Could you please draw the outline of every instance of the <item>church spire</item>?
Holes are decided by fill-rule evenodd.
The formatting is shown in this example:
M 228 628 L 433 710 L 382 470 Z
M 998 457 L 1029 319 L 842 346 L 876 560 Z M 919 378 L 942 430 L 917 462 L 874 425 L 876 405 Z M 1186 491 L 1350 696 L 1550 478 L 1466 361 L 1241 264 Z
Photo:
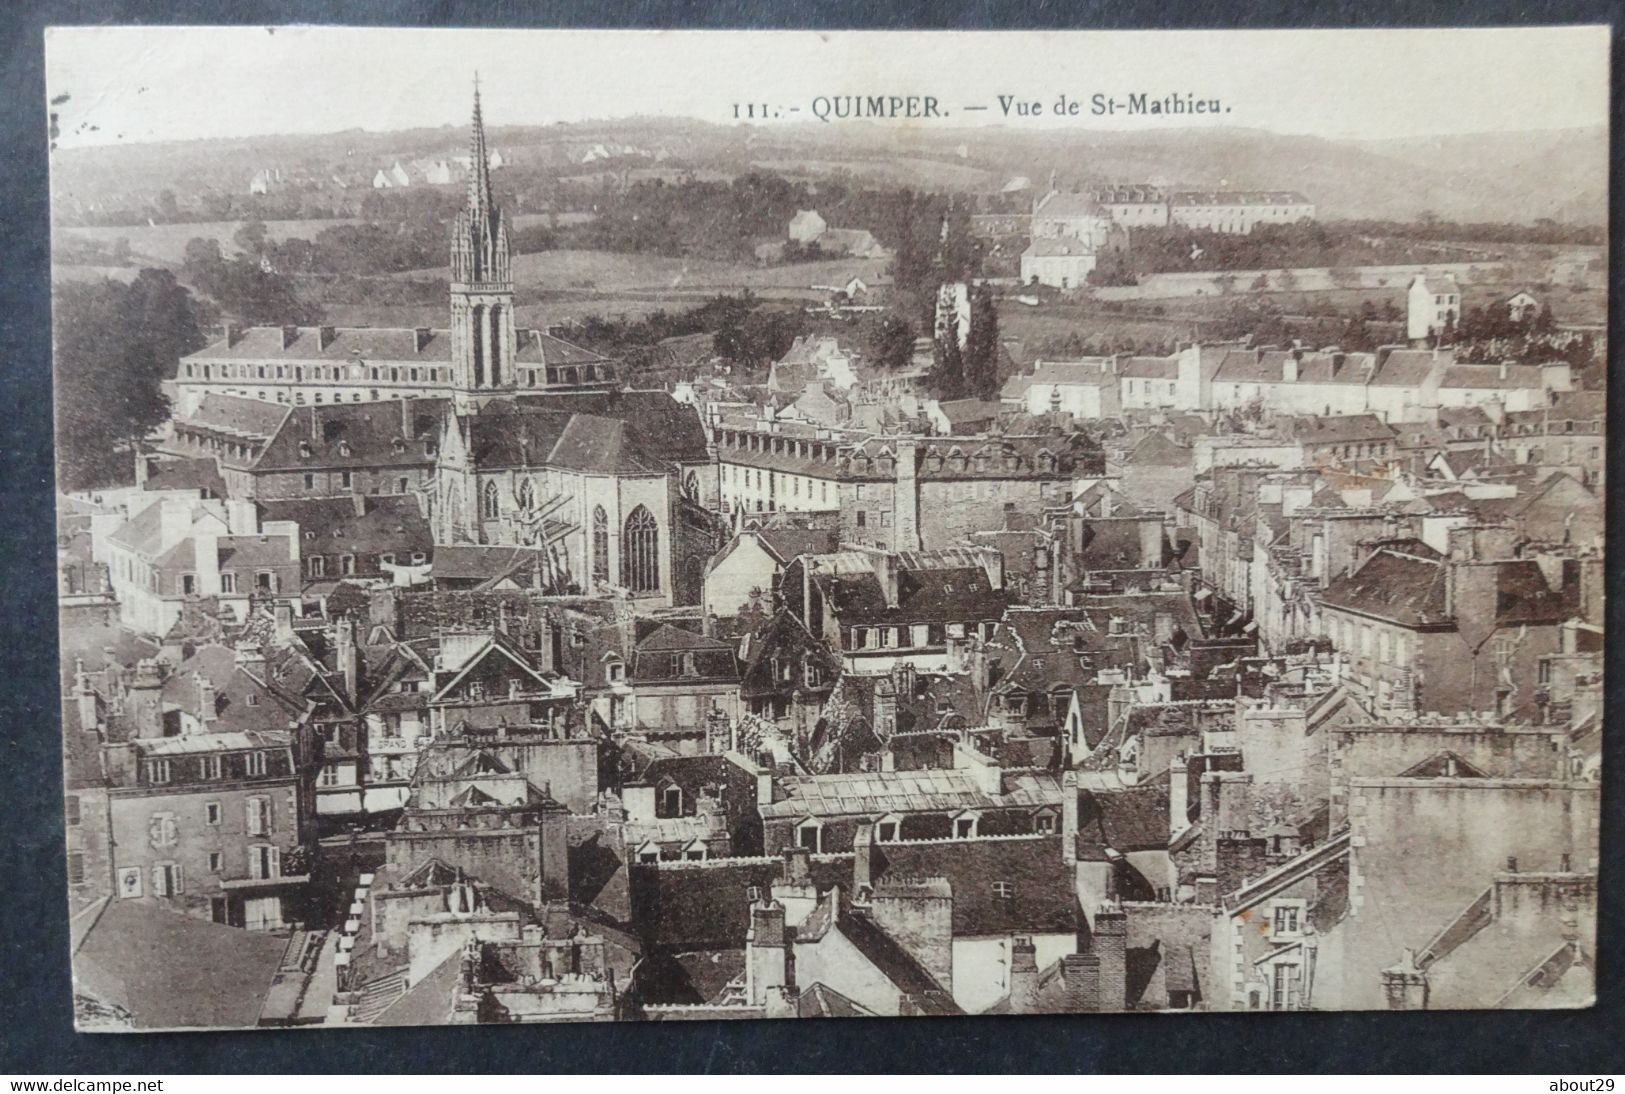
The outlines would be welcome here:
M 469 182 L 466 207 L 456 215 L 451 241 L 450 283 L 454 393 L 459 411 L 475 410 L 488 397 L 514 388 L 518 379 L 514 365 L 517 348 L 508 231 L 502 210 L 497 206 L 491 186 L 489 158 L 476 75 L 470 142 Z
M 476 209 L 488 215 L 494 210 L 489 169 L 489 159 L 482 117 L 479 87 L 479 78 L 476 71 L 473 103 L 468 204 L 471 215 Z
M 453 235 L 451 261 L 453 280 L 466 284 L 506 283 L 510 280 L 507 229 L 502 212 L 496 203 L 491 184 L 489 155 L 484 128 L 478 83 L 476 74 L 471 130 L 468 190 L 466 208 L 458 216 Z

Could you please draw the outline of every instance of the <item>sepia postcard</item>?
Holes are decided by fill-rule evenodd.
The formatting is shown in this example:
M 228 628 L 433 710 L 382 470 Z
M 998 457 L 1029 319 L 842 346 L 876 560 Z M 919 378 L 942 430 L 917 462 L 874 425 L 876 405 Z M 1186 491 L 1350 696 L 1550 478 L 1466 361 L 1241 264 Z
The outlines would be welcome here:
M 1167 32 L 680 32 L 95 26 L 48 32 L 62 727 L 75 1015 L 82 1031 L 1057 1013 L 1578 1008 L 1594 1001 L 1602 725 L 1609 34 L 1607 27 Z

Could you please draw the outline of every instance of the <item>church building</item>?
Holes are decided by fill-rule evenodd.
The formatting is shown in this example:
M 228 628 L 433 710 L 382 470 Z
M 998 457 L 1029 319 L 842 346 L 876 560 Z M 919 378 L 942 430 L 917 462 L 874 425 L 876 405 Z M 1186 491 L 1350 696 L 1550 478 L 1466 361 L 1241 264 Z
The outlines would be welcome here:
M 468 201 L 453 227 L 451 246 L 451 361 L 454 383 L 451 412 L 443 418 L 436 466 L 432 521 L 438 544 L 532 548 L 551 586 L 560 590 L 627 595 L 657 606 L 691 601 L 700 572 L 688 556 L 715 550 L 710 536 L 692 536 L 705 507 L 716 503 L 715 470 L 697 414 L 662 391 L 530 391 L 516 342 L 507 223 L 491 192 L 478 98 L 476 94 Z

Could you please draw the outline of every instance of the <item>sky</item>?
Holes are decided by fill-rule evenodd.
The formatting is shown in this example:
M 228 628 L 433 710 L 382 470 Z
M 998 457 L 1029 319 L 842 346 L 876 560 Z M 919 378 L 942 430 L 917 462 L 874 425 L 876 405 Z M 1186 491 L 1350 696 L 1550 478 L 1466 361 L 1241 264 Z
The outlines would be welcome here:
M 935 95 L 948 117 L 927 123 L 898 121 L 885 124 L 1049 126 L 1117 130 L 1176 125 L 1230 125 L 1328 137 L 1372 139 L 1606 125 L 1608 101 L 1608 31 L 1600 27 L 1481 29 L 1222 31 L 927 32 L 458 30 L 313 27 L 250 28 L 74 27 L 47 31 L 47 88 L 58 120 L 59 146 L 367 129 L 377 131 L 465 124 L 474 71 L 478 70 L 489 125 L 530 125 L 659 114 L 732 124 L 736 104 L 765 103 L 780 121 L 810 121 L 820 98 L 847 95 Z M 1135 92 L 1218 98 L 1229 111 L 1215 116 L 1089 115 L 1093 94 L 1124 101 Z M 999 108 L 999 95 L 1043 104 L 1042 115 L 1006 118 Z M 1053 105 L 1060 94 L 1084 103 L 1078 116 L 1054 116 Z

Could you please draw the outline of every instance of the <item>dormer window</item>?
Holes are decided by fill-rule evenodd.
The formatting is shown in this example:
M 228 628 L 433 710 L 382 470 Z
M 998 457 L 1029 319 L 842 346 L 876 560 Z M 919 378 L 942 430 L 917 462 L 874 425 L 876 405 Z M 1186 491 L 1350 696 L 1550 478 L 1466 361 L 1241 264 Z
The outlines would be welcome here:
M 351 447 L 347 441 L 340 441 L 338 445 L 338 452 L 341 457 L 350 457 L 352 453 Z
M 299 455 L 301 459 L 308 459 L 312 457 L 312 449 L 308 442 L 301 441 L 299 444 Z

